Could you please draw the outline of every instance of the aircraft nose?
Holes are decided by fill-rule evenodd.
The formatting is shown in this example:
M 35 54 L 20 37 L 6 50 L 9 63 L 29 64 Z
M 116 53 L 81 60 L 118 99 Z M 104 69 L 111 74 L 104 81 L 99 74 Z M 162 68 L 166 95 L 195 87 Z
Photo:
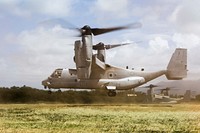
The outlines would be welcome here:
M 42 85 L 45 87 L 43 88 L 47 88 L 50 84 L 49 80 L 47 79 L 46 79 L 42 81 Z

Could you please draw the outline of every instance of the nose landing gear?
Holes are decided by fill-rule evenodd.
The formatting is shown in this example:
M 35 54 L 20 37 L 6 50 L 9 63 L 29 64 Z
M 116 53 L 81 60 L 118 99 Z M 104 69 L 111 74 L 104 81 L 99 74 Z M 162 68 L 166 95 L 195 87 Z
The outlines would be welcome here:
M 112 97 L 116 96 L 116 91 L 114 90 L 109 90 L 108 92 L 108 96 Z
M 44 85 L 44 89 L 48 89 L 48 94 L 51 94 L 52 92 L 50 87 Z

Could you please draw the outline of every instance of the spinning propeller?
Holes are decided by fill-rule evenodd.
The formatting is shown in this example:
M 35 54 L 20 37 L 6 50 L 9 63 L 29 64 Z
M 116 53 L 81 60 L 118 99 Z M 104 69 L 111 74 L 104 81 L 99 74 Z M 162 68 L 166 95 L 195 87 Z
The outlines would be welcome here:
M 139 22 L 137 22 L 123 26 L 112 27 L 108 28 L 91 28 L 90 26 L 86 25 L 84 27 L 80 28 L 78 28 L 72 24 L 62 19 L 50 19 L 52 20 L 47 20 L 40 23 L 38 24 L 45 27 L 52 27 L 58 25 L 59 25 L 64 28 L 75 30 L 76 30 L 81 34 L 77 35 L 80 37 L 86 35 L 94 35 L 94 36 L 107 33 L 110 32 L 116 31 L 119 30 L 128 29 L 132 29 L 141 28 L 142 26 L 143 25 Z
M 62 19 L 57 18 L 59 19 L 53 19 L 44 21 L 38 24 L 44 27 L 53 27 L 57 25 L 60 25 L 62 28 L 75 30 L 79 32 L 78 38 L 79 37 L 81 37 L 85 35 L 95 35 L 93 36 L 104 34 L 109 32 L 118 31 L 116 30 L 131 29 L 139 28 L 143 25 L 139 22 L 137 22 L 123 26 L 112 27 L 108 28 L 91 28 L 90 26 L 86 25 L 84 27 L 80 28 L 78 28 L 72 24 Z M 117 47 L 132 44 L 130 43 L 126 43 L 110 45 L 111 44 L 106 45 L 103 43 L 101 42 L 93 46 L 93 50 L 100 50 L 111 49 Z
M 131 29 L 139 28 L 143 25 L 141 23 L 137 22 L 135 23 L 133 23 L 125 26 L 121 26 L 108 28 L 91 28 L 91 27 L 87 25 L 86 24 L 83 28 L 79 29 L 80 33 L 80 36 L 86 35 L 90 35 L 93 34 L 94 36 L 107 33 L 109 32 L 118 31 L 116 30 Z

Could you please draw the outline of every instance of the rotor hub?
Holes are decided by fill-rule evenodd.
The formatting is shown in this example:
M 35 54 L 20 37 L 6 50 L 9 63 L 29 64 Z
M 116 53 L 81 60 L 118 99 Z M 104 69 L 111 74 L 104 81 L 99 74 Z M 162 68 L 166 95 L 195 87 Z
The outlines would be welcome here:
M 81 34 L 84 35 L 91 35 L 92 34 L 91 27 L 89 25 L 85 25 L 85 26 L 81 28 Z

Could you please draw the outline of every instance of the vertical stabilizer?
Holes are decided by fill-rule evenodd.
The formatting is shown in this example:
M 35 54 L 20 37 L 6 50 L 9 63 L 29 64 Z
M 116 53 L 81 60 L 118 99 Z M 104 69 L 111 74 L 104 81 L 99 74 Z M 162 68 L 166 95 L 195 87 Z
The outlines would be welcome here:
M 173 54 L 169 63 L 167 69 L 166 77 L 170 80 L 179 80 L 184 78 L 187 77 L 187 49 L 179 48 L 177 48 Z

